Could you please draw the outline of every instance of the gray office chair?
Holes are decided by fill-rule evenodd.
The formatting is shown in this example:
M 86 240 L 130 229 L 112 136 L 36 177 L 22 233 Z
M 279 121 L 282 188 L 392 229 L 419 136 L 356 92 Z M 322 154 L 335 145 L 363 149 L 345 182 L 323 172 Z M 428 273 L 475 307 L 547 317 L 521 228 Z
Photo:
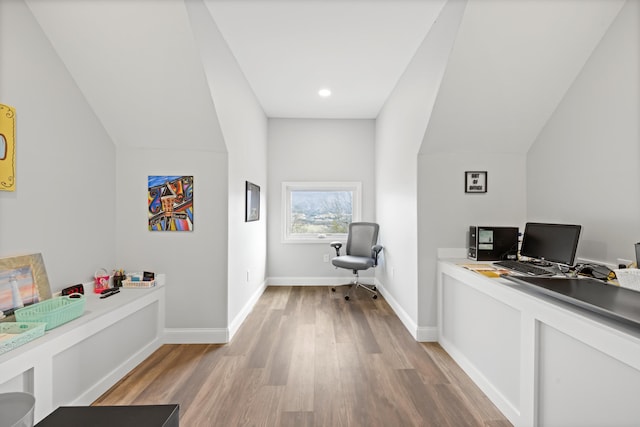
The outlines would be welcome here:
M 349 300 L 351 291 L 356 291 L 360 287 L 371 293 L 373 299 L 377 299 L 377 290 L 375 286 L 361 283 L 359 279 L 359 271 L 369 269 L 377 266 L 379 254 L 383 247 L 377 244 L 379 225 L 375 223 L 363 222 L 352 222 L 349 226 L 348 236 L 346 246 L 346 255 L 340 255 L 340 250 L 343 243 L 336 241 L 330 244 L 336 251 L 336 256 L 332 260 L 332 264 L 337 268 L 342 268 L 352 270 L 354 277 L 348 292 L 345 296 L 345 300 Z M 335 292 L 335 286 L 331 290 Z

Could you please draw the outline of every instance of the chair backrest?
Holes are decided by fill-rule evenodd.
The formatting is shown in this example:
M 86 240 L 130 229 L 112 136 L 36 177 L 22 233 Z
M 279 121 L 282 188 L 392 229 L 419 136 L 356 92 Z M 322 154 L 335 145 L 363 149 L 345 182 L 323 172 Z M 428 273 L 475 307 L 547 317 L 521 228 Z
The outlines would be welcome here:
M 372 248 L 377 242 L 379 229 L 379 225 L 375 223 L 365 222 L 352 222 L 349 226 L 349 230 L 346 248 L 346 255 L 368 257 L 372 257 Z

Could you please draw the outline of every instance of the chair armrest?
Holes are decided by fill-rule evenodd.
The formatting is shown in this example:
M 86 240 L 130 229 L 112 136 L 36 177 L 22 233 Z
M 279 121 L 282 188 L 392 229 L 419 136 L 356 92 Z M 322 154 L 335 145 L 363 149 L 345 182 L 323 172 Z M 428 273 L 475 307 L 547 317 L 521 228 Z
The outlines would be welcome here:
M 336 256 L 340 256 L 340 250 L 343 245 L 342 243 L 338 241 L 335 241 L 330 243 L 330 246 L 334 248 L 336 252 Z
M 372 258 L 374 259 L 375 263 L 376 267 L 378 263 L 378 256 L 381 251 L 383 248 L 383 246 L 378 244 L 372 247 Z

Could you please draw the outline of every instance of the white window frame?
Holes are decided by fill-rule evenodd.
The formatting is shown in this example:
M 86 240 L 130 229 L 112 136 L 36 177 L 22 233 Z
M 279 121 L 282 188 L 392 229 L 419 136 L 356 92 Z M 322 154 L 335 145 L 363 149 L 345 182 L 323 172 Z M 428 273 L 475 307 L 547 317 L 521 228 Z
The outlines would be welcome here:
M 291 228 L 291 191 L 350 191 L 353 193 L 352 208 L 352 222 L 361 221 L 362 189 L 362 182 L 282 182 L 282 243 L 321 243 L 325 244 L 329 241 L 339 240 L 346 241 L 347 237 L 347 233 L 337 233 L 294 235 L 290 232 Z

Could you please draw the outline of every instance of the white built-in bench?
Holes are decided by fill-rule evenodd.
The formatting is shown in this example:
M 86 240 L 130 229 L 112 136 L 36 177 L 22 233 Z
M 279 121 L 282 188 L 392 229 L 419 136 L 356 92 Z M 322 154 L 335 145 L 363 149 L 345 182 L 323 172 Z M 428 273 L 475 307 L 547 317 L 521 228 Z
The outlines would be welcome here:
M 163 342 L 165 315 L 165 274 L 157 274 L 156 287 L 148 289 L 123 289 L 117 294 L 101 300 L 87 285 L 85 310 L 82 316 L 47 332 L 44 336 L 6 353 L 0 356 L 0 392 L 22 391 L 32 393 L 36 397 L 35 422 L 39 421 L 59 406 L 68 405 L 89 405 L 159 347 Z

